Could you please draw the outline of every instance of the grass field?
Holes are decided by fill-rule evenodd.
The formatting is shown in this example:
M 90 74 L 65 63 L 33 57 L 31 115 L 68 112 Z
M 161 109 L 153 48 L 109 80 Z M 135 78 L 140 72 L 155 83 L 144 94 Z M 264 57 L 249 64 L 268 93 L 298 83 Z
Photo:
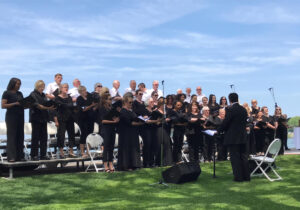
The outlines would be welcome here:
M 278 172 L 285 180 L 271 183 L 263 177 L 252 178 L 251 182 L 237 183 L 232 181 L 231 167 L 229 162 L 221 162 L 217 163 L 217 179 L 212 179 L 212 163 L 201 164 L 202 172 L 197 182 L 181 184 L 179 185 L 171 184 L 167 187 L 157 185 L 153 186 L 148 185 L 159 180 L 162 168 L 147 169 L 143 169 L 133 172 L 117 172 L 112 174 L 91 172 L 87 173 L 77 173 L 42 175 L 27 177 L 20 177 L 13 180 L 0 179 L 0 190 L 1 194 L 0 199 L 0 209 L 187 209 L 286 209 L 300 209 L 300 155 L 286 155 L 278 158 L 277 165 L 280 168 Z

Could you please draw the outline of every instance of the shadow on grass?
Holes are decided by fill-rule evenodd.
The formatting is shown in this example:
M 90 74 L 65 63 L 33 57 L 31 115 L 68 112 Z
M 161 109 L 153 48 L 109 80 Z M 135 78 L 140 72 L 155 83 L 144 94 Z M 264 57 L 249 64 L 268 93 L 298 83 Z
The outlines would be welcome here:
M 0 205 L 1 209 L 8 209 L 12 207 L 19 209 L 23 208 L 42 209 L 47 208 L 51 209 L 56 208 L 79 208 L 92 209 L 98 208 L 105 209 L 142 209 L 146 208 L 155 209 L 223 209 L 266 209 L 294 209 L 299 208 L 300 204 L 300 181 L 298 181 L 300 172 L 299 166 L 300 162 L 300 156 L 296 158 L 290 158 L 282 157 L 277 165 L 282 168 L 278 171 L 285 180 L 278 182 L 270 182 L 264 178 L 254 178 L 251 182 L 239 183 L 232 182 L 231 166 L 229 162 L 221 162 L 217 163 L 217 174 L 218 178 L 212 179 L 212 164 L 201 164 L 202 173 L 196 182 L 181 184 L 180 185 L 170 184 L 169 187 L 155 186 L 150 186 L 149 184 L 156 182 L 161 178 L 161 168 L 149 169 L 143 169 L 132 172 L 117 172 L 112 174 L 100 173 L 83 173 L 50 175 L 36 176 L 21 178 L 10 181 L 1 180 L 1 203 Z

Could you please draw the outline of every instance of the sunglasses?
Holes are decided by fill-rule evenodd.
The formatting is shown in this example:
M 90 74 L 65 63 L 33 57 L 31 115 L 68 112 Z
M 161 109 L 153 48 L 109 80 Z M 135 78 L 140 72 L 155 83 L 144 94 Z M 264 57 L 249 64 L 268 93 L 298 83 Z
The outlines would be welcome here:
M 100 85 L 96 86 L 99 87 L 103 87 Z
M 139 93 L 138 95 L 143 95 L 143 93 Z
M 158 97 L 158 95 L 153 95 L 156 97 Z
M 131 101 L 129 101 L 128 104 L 133 104 L 133 102 Z

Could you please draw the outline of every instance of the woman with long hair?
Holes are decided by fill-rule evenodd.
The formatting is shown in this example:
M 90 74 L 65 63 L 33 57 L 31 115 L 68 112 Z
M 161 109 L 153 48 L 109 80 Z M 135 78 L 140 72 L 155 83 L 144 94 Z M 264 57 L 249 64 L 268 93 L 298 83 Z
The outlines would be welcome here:
M 24 160 L 24 150 L 23 152 L 24 144 L 24 108 L 20 105 L 19 101 L 23 99 L 23 94 L 19 91 L 21 84 L 21 80 L 17 78 L 11 78 L 9 82 L 6 90 L 3 94 L 1 103 L 2 109 L 7 109 L 5 119 L 7 130 L 7 159 L 9 162 L 13 162 L 17 161 Z
M 223 95 L 220 99 L 219 104 L 220 108 L 226 108 L 228 105 L 227 98 L 224 96 Z
M 289 149 L 287 145 L 288 132 L 287 115 L 283 114 L 282 115 L 282 111 L 281 107 L 276 107 L 275 109 L 275 113 L 274 115 L 276 123 L 277 121 L 276 134 L 276 138 L 278 138 L 282 141 L 282 145 L 279 154 L 284 154 L 284 151 Z
M 102 128 L 100 133 L 104 140 L 103 162 L 105 170 L 105 172 L 113 172 L 115 171 L 113 163 L 113 152 L 115 143 L 116 133 L 116 129 L 118 125 L 119 121 L 119 112 L 115 109 L 112 106 L 112 99 L 110 95 L 107 95 L 102 97 L 99 109 L 99 117 L 101 120 Z

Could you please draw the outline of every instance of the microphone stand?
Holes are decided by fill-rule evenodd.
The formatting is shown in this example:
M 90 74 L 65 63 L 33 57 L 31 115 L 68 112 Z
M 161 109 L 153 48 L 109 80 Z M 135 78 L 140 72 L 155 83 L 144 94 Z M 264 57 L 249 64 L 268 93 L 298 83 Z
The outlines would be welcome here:
M 233 84 L 230 85 L 231 91 L 235 93 L 236 92 L 235 89 L 235 85 Z
M 275 108 L 279 107 L 278 106 L 275 98 L 274 89 L 272 86 L 271 88 L 267 89 L 269 90 L 275 104 Z
M 161 146 L 160 157 L 161 155 L 160 159 L 160 163 L 161 169 L 164 169 L 162 168 L 163 166 L 163 151 L 164 145 L 163 147 L 164 141 L 164 124 L 166 121 L 166 107 L 165 98 L 163 101 L 163 117 L 161 127 Z M 157 184 L 162 185 L 168 187 L 168 185 L 164 182 L 162 176 L 161 179 L 157 182 L 149 185 L 155 185 Z M 163 99 L 164 97 L 164 80 L 162 80 L 163 94 Z M 161 170 L 161 175 L 162 173 L 162 172 Z

